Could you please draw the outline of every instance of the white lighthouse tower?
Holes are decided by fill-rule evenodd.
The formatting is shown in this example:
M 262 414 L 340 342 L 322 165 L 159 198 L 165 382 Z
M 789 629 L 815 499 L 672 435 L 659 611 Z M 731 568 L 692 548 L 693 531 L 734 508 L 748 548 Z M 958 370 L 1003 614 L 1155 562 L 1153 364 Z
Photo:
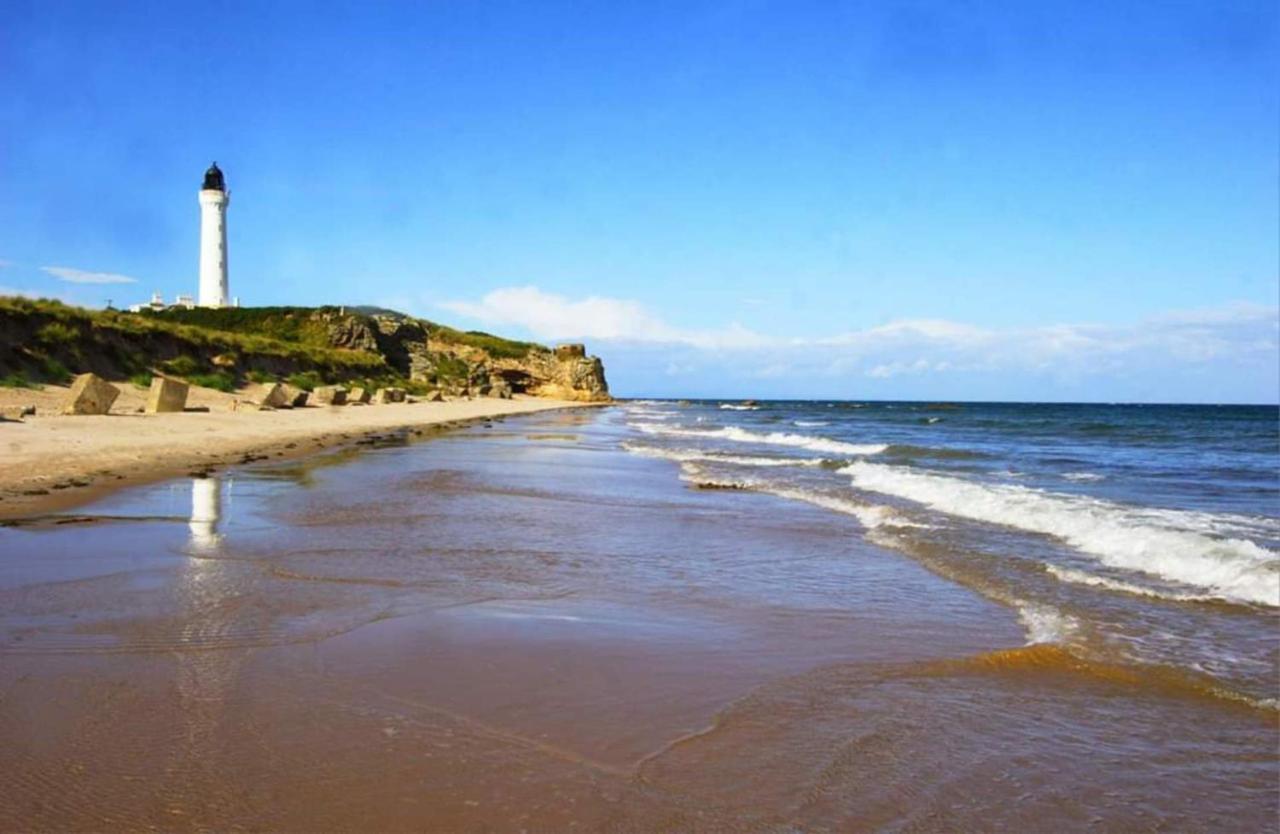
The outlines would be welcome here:
M 226 211 L 229 201 L 223 174 L 215 161 L 206 172 L 199 196 L 201 211 L 201 234 L 198 305 L 202 307 L 224 307 L 230 304 L 227 260 Z

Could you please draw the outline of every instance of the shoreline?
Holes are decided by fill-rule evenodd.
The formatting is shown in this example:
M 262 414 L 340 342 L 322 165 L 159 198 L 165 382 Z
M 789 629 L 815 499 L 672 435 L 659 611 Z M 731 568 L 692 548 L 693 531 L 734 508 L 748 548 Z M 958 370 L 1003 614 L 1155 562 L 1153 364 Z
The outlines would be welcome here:
M 607 405 L 519 396 L 514 399 L 485 399 L 356 406 L 307 407 L 289 410 L 151 414 L 111 414 L 99 416 L 38 416 L 0 424 L 0 449 L 4 449 L 0 471 L 0 522 L 58 513 L 92 501 L 116 490 L 185 475 L 201 477 L 226 468 L 262 460 L 295 458 L 390 433 L 441 430 L 507 416 Z

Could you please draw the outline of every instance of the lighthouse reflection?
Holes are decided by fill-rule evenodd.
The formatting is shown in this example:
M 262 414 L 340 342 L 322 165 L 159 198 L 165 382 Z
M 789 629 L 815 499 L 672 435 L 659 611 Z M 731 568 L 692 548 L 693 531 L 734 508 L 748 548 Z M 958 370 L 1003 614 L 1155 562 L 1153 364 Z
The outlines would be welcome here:
M 197 555 L 205 555 L 218 552 L 223 538 L 218 529 L 222 513 L 222 483 L 220 478 L 214 477 L 192 479 L 192 508 L 189 522 L 191 551 Z
M 242 644 L 247 628 L 237 601 L 243 594 L 243 575 L 237 563 L 222 558 L 225 544 L 220 528 L 224 522 L 224 489 L 230 484 L 217 477 L 192 479 L 188 553 L 175 588 L 179 629 L 174 639 L 175 689 L 183 726 L 175 735 L 169 777 L 169 810 L 175 814 L 190 814 L 196 797 L 207 791 L 207 786 L 217 784 L 219 741 L 229 729 L 226 720 L 227 705 L 246 657 Z

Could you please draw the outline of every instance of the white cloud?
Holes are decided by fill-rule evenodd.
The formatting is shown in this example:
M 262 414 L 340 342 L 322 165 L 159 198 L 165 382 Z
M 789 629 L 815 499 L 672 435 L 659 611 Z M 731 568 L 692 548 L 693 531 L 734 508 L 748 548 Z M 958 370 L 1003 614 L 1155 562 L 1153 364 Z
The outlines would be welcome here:
M 114 273 L 92 272 L 68 267 L 52 266 L 42 266 L 40 270 L 63 281 L 78 284 L 124 284 L 137 283 L 137 279 L 129 276 Z
M 701 349 L 718 350 L 755 348 L 767 345 L 769 340 L 735 323 L 718 330 L 687 330 L 671 326 L 635 301 L 593 296 L 576 301 L 529 286 L 497 289 L 487 294 L 477 302 L 453 301 L 440 304 L 443 309 L 492 325 L 521 326 L 541 340 L 586 339 L 621 342 L 685 345 Z
M 1280 307 L 1239 303 L 1204 309 L 1168 312 L 1135 322 L 1117 324 L 1061 323 L 1030 327 L 984 327 L 952 320 L 907 318 L 827 336 L 762 335 L 735 323 L 716 329 L 682 330 L 636 301 L 596 296 L 575 300 L 527 286 L 498 289 L 473 302 L 455 301 L 440 306 L 489 325 L 522 327 L 541 340 L 579 339 L 662 350 L 668 373 L 688 373 L 691 368 L 743 378 L 851 378 L 882 380 L 928 375 L 933 381 L 947 377 L 972 379 L 974 374 L 1003 375 L 1016 372 L 1069 384 L 1104 375 L 1141 381 L 1156 373 L 1177 376 L 1197 367 L 1217 372 L 1230 367 L 1249 368 L 1250 379 L 1276 364 L 1280 349 Z M 711 352 L 723 361 L 708 365 Z

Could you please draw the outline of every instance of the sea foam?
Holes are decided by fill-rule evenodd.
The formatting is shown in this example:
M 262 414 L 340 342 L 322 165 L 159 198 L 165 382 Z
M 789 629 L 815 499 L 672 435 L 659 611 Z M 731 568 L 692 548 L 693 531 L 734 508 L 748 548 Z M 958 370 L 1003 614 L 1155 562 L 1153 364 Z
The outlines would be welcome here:
M 1206 590 L 1227 600 L 1280 607 L 1280 557 L 1249 540 L 1236 538 L 1213 538 L 1179 523 L 1200 518 L 1195 514 L 1130 507 L 1090 498 L 1052 493 L 1011 485 L 987 485 L 948 476 L 915 472 L 905 468 L 859 461 L 841 470 L 858 488 L 901 497 L 948 514 L 1054 536 L 1110 567 L 1145 573 Z
M 683 462 L 699 462 L 722 463 L 753 467 L 782 467 L 795 466 L 818 467 L 828 462 L 824 458 L 782 458 L 720 454 L 714 454 L 693 449 L 668 449 L 627 442 L 622 444 L 626 450 L 639 456 Z
M 634 427 L 646 433 L 660 435 L 718 439 L 750 444 L 786 446 L 831 454 L 860 456 L 880 454 L 889 447 L 884 444 L 856 444 L 814 436 L 781 432 L 754 432 L 737 427 L 727 427 L 716 429 L 692 429 L 642 424 Z
M 1069 583 L 1101 588 L 1118 593 L 1184 602 L 1199 602 L 1216 600 L 1222 598 L 1214 594 L 1203 594 L 1168 591 L 1116 580 L 1081 571 L 1049 565 L 1046 570 L 1057 579 Z

